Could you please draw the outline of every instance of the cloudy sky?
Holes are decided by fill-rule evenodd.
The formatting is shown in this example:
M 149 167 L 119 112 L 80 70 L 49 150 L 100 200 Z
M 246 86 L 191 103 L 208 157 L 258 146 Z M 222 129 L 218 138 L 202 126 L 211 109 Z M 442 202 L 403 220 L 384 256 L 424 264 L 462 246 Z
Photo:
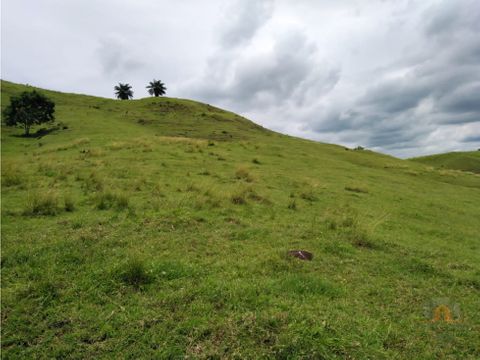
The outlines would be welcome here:
M 2 0 L 1 19 L 1 79 L 62 91 L 113 97 L 113 86 L 120 81 L 133 85 L 135 99 L 147 96 L 145 84 L 154 78 L 166 82 L 169 96 L 196 99 L 237 112 L 273 130 L 302 137 L 349 146 L 360 146 L 402 157 L 456 150 L 472 150 L 480 147 L 480 4 L 477 0 L 207 0 Z

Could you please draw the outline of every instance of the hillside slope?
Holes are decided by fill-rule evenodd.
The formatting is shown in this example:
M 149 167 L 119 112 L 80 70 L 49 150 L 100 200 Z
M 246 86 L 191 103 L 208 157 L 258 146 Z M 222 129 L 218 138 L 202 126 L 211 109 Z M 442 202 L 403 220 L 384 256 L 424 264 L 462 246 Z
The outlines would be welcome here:
M 20 129 L 2 128 L 2 350 L 4 358 L 293 358 L 332 359 L 395 358 L 479 358 L 480 314 L 477 307 L 480 289 L 480 176 L 468 173 L 446 171 L 376 153 L 298 139 L 268 131 L 235 114 L 189 100 L 161 98 L 121 101 L 41 90 L 57 103 L 57 127 L 52 131 L 40 131 L 36 137 L 22 138 Z M 455 322 L 433 321 L 433 310 L 439 301 L 448 302 Z M 11 97 L 27 87 L 2 81 L 2 110 Z M 291 249 L 309 250 L 315 255 L 312 261 L 303 261 L 284 255 Z
M 420 157 L 409 159 L 414 161 L 439 168 L 451 169 L 456 170 L 466 171 L 474 173 L 480 174 L 480 151 L 473 151 L 469 152 L 453 152 Z

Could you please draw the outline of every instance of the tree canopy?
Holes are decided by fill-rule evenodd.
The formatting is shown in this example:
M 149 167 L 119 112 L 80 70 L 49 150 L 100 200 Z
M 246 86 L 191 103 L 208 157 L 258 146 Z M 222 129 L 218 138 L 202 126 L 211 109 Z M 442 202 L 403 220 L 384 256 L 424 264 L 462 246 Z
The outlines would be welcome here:
M 155 80 L 152 81 L 148 83 L 150 84 L 146 87 L 148 90 L 149 94 L 156 97 L 160 96 L 165 95 L 167 89 L 162 81 L 153 79 Z
M 128 84 L 124 84 L 120 83 L 118 85 L 114 87 L 116 97 L 119 99 L 123 100 L 127 100 L 133 98 L 133 95 L 132 86 Z
M 49 99 L 44 95 L 34 90 L 30 92 L 25 91 L 18 96 L 12 97 L 9 105 L 4 110 L 3 114 L 6 126 L 22 126 L 25 132 L 25 136 L 29 135 L 31 126 L 37 124 L 49 122 L 54 120 L 54 116 L 55 106 L 54 102 Z

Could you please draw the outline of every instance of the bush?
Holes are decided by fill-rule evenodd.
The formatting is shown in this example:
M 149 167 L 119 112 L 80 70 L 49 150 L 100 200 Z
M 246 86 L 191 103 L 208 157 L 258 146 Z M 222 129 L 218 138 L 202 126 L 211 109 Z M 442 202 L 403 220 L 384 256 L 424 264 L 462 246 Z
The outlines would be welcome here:
M 247 182 L 251 182 L 254 180 L 252 175 L 249 172 L 247 168 L 243 167 L 238 167 L 235 173 L 235 177 L 238 179 L 244 180 Z
M 131 259 L 126 263 L 119 267 L 116 271 L 117 276 L 121 281 L 127 285 L 132 286 L 138 288 L 142 285 L 146 285 L 152 282 L 153 278 L 146 268 L 145 264 L 141 261 L 137 259 Z
M 361 248 L 374 250 L 379 248 L 377 244 L 369 239 L 369 235 L 366 230 L 363 229 L 357 226 L 351 228 L 350 229 L 347 233 L 347 235 L 351 243 L 355 246 Z
M 71 196 L 69 195 L 65 195 L 64 200 L 64 207 L 65 211 L 70 212 L 74 211 L 75 209 L 75 204 Z
M 403 260 L 402 259 L 401 263 L 406 271 L 420 275 L 428 275 L 432 276 L 434 275 L 438 275 L 438 273 L 435 268 L 431 265 L 417 258 L 408 258 Z
M 288 209 L 292 210 L 296 210 L 297 208 L 296 200 L 294 199 L 290 201 L 287 207 Z
M 99 174 L 94 171 L 90 174 L 90 176 L 84 180 L 84 189 L 88 191 L 101 191 L 104 189 L 105 185 L 104 180 Z M 81 176 L 77 178 L 81 179 Z
M 231 200 L 233 204 L 237 205 L 241 205 L 246 204 L 245 194 L 243 193 L 240 193 L 232 195 Z
M 371 250 L 379 250 L 382 248 L 382 244 L 374 240 L 373 233 L 377 224 L 367 224 L 364 220 L 362 221 L 357 212 L 347 206 L 342 208 L 330 209 L 326 218 L 326 225 L 331 230 L 337 230 L 340 236 L 346 239 L 355 247 Z
M 2 186 L 7 187 L 19 185 L 22 183 L 22 174 L 17 167 L 17 166 L 9 164 L 10 165 L 7 165 L 3 166 L 1 176 L 1 182 Z
M 317 198 L 312 188 L 301 193 L 300 196 L 303 199 L 310 202 L 313 202 L 317 200 Z
M 257 202 L 262 203 L 266 205 L 271 205 L 271 201 L 263 196 L 259 195 L 253 188 L 247 188 L 245 191 L 245 193 L 248 198 L 249 199 Z
M 267 198 L 258 194 L 251 186 L 245 188 L 237 189 L 237 191 L 232 194 L 231 199 L 232 203 L 236 204 L 237 205 L 242 205 L 247 203 L 247 199 L 266 205 L 271 205 L 271 201 Z
M 59 212 L 58 197 L 55 193 L 51 192 L 47 192 L 42 194 L 37 193 L 28 196 L 26 206 L 23 212 L 23 214 L 27 216 L 44 215 L 50 216 L 55 215 Z
M 96 208 L 100 210 L 104 210 L 108 209 L 113 208 L 120 210 L 128 208 L 129 204 L 129 200 L 127 196 L 123 194 L 118 193 L 109 191 L 105 191 L 98 194 L 96 198 Z
M 74 141 L 73 142 L 74 145 L 76 146 L 89 144 L 90 143 L 90 139 L 88 138 L 80 138 Z
M 344 190 L 357 193 L 368 193 L 368 191 L 367 189 L 355 186 L 345 186 Z

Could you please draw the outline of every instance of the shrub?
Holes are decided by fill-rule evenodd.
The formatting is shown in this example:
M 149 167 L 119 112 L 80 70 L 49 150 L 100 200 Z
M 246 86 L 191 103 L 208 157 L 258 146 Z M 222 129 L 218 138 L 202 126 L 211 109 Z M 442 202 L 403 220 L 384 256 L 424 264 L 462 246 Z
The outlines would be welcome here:
M 377 249 L 378 245 L 370 239 L 375 227 L 369 226 L 362 221 L 355 210 L 347 206 L 343 207 L 337 208 L 327 210 L 327 215 L 325 219 L 327 227 L 331 230 L 337 230 L 341 236 L 345 238 L 353 245 L 360 248 L 371 249 Z
M 352 227 L 348 233 L 348 236 L 352 244 L 357 247 L 367 249 L 378 249 L 378 245 L 374 242 L 369 239 L 368 233 L 364 230 L 356 226 Z
M 345 190 L 348 191 L 358 193 L 368 193 L 368 190 L 364 188 L 351 186 L 345 186 Z
M 114 150 L 129 149 L 130 147 L 130 145 L 126 142 L 116 141 L 109 144 L 108 147 L 110 150 Z
M 85 182 L 84 187 L 85 185 L 86 190 L 95 191 L 102 191 L 104 188 L 104 180 L 98 173 L 94 172 L 92 172 L 89 177 L 86 180 L 85 178 Z
M 296 200 L 294 199 L 292 200 L 288 203 L 287 208 L 291 210 L 296 210 L 297 208 Z
M 152 282 L 153 278 L 151 274 L 148 272 L 144 263 L 138 259 L 132 259 L 116 269 L 116 274 L 119 280 L 128 285 L 133 287 L 138 288 L 142 285 L 146 285 Z
M 76 146 L 81 145 L 85 145 L 90 143 L 90 139 L 88 138 L 80 138 L 72 142 Z
M 191 183 L 187 185 L 186 190 L 188 192 L 198 192 L 200 191 L 199 187 L 192 183 Z
M 189 204 L 193 204 L 193 207 L 198 210 L 205 208 L 205 207 L 210 208 L 217 208 L 221 206 L 222 200 L 217 192 L 212 189 L 208 189 L 204 191 L 194 185 L 187 188 L 187 191 L 194 192 L 194 194 L 189 194 L 186 198 Z
M 22 175 L 17 166 L 11 164 L 4 166 L 2 169 L 1 178 L 1 182 L 2 186 L 7 187 L 19 185 L 22 183 Z
M 211 208 L 217 208 L 221 206 L 221 200 L 215 196 L 211 196 L 206 198 L 205 203 L 207 205 Z
M 317 200 L 317 198 L 312 188 L 301 193 L 300 196 L 303 199 L 312 202 Z
M 112 208 L 115 208 L 119 210 L 126 209 L 129 205 L 129 200 L 127 196 L 123 194 L 120 194 L 116 192 L 109 191 L 105 191 L 100 193 L 96 196 L 96 208 L 100 210 L 104 210 Z
M 409 258 L 407 259 L 402 261 L 404 269 L 409 272 L 414 273 L 420 275 L 438 275 L 436 269 L 431 265 L 417 258 Z
M 104 151 L 102 149 L 98 148 L 91 148 L 89 149 L 84 149 L 79 152 L 83 155 L 81 155 L 81 158 L 84 159 L 88 157 L 100 157 L 104 155 Z
M 26 206 L 23 212 L 23 214 L 27 216 L 44 215 L 50 215 L 48 216 L 56 215 L 59 211 L 58 201 L 58 197 L 55 193 L 51 192 L 41 193 L 43 194 L 35 193 L 28 196 Z
M 247 203 L 247 199 L 266 205 L 271 205 L 271 201 L 267 198 L 258 194 L 251 186 L 239 189 L 231 196 L 231 202 L 237 205 L 242 205 Z
M 38 166 L 38 171 L 44 175 L 50 177 L 54 177 L 56 174 L 56 170 L 57 170 L 53 162 L 54 161 L 48 160 L 44 162 L 41 162 Z
M 245 194 L 242 191 L 241 193 L 237 193 L 233 195 L 232 194 L 231 200 L 233 204 L 237 205 L 241 205 L 246 204 Z
M 248 198 L 254 201 L 269 205 L 270 203 L 271 205 L 271 201 L 263 196 L 259 195 L 254 189 L 250 188 L 249 187 L 246 191 L 246 196 L 247 194 Z
M 212 174 L 207 170 L 206 169 L 202 171 L 198 174 L 204 176 L 209 176 Z
M 238 179 L 244 180 L 247 182 L 251 182 L 254 180 L 248 169 L 244 167 L 238 167 L 235 173 L 235 177 Z
M 136 191 L 140 191 L 145 187 L 143 186 L 147 185 L 147 181 L 144 177 L 137 179 L 133 184 L 133 189 Z
M 163 191 L 163 184 L 159 183 L 157 183 L 153 186 L 152 190 L 152 194 L 157 197 L 165 197 L 165 195 Z
M 153 150 L 151 142 L 148 139 L 144 138 L 136 138 L 134 142 L 134 148 L 137 149 L 142 149 L 142 152 L 152 152 Z
M 70 195 L 65 195 L 64 200 L 64 207 L 65 211 L 70 212 L 74 211 L 75 209 L 75 205 L 74 201 Z

